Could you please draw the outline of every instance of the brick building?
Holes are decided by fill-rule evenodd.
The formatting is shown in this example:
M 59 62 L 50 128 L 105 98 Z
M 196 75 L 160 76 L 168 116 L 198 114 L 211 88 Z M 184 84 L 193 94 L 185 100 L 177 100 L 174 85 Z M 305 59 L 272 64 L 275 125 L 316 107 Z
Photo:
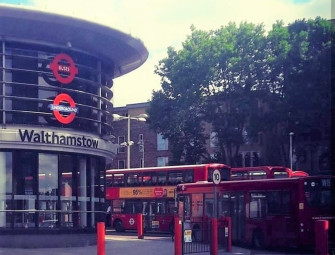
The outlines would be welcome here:
M 161 135 L 150 130 L 146 122 L 140 122 L 135 120 L 131 120 L 130 125 L 130 140 L 134 142 L 130 147 L 130 168 L 162 166 L 168 165 L 172 158 L 172 154 L 169 148 L 169 143 L 167 139 L 163 139 Z M 240 166 L 256 166 L 261 164 L 260 158 L 261 152 L 259 144 L 245 144 L 240 150 Z M 129 104 L 123 107 L 116 107 L 113 109 L 113 113 L 126 117 L 134 117 L 139 115 L 145 113 L 149 103 L 138 103 L 136 104 Z M 126 119 L 114 122 L 113 123 L 115 140 L 114 142 L 119 145 L 125 143 L 127 140 L 127 120 Z M 127 163 L 127 146 L 120 146 L 114 159 L 109 168 L 112 169 L 119 169 L 128 168 Z M 214 158 L 214 154 L 216 149 L 214 139 L 215 139 L 211 134 L 210 137 L 207 141 L 206 145 L 208 153 Z M 212 134 L 210 125 L 206 125 L 205 132 Z
M 134 142 L 130 149 L 130 167 L 133 168 L 143 167 L 162 166 L 167 165 L 172 156 L 171 152 L 169 150 L 168 139 L 163 139 L 161 135 L 156 133 L 149 129 L 147 123 L 134 120 L 130 120 L 130 140 Z M 149 103 L 139 103 L 137 104 L 129 104 L 124 107 L 116 107 L 113 109 L 113 113 L 128 117 L 134 117 L 139 115 L 145 113 Z M 119 145 L 127 141 L 127 119 L 113 122 L 114 129 L 115 143 L 119 144 Z M 110 168 L 117 169 L 128 168 L 127 163 L 127 150 L 126 146 L 119 146 L 116 156 L 111 164 Z

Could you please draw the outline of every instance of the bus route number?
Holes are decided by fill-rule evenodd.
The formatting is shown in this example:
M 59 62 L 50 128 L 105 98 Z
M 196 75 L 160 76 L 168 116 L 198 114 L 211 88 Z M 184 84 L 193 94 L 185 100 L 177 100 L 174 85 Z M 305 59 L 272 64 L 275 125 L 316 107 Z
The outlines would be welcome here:
M 216 170 L 213 171 L 213 180 L 214 184 L 219 184 L 221 180 L 221 176 L 220 171 L 216 169 Z

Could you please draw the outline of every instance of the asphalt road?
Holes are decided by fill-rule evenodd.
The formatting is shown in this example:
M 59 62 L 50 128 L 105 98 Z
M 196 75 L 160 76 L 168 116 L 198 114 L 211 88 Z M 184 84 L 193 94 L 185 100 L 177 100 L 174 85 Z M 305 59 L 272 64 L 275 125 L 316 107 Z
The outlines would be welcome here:
M 114 232 L 107 231 L 105 238 L 105 254 L 108 255 L 168 255 L 174 255 L 174 243 L 169 235 L 148 235 L 143 238 L 145 239 L 138 239 L 136 233 L 126 233 L 121 235 Z M 23 249 L 9 248 L 0 248 L 0 255 L 97 255 L 97 245 L 92 246 L 80 247 L 58 248 Z M 219 255 L 227 254 L 234 255 L 277 255 L 289 254 L 290 255 L 298 255 L 298 253 L 282 253 L 274 251 L 268 251 L 252 250 L 233 246 L 232 252 L 230 253 L 220 250 Z M 192 253 L 196 255 L 209 255 L 209 252 L 205 253 Z M 306 255 L 312 255 L 310 254 L 303 254 Z

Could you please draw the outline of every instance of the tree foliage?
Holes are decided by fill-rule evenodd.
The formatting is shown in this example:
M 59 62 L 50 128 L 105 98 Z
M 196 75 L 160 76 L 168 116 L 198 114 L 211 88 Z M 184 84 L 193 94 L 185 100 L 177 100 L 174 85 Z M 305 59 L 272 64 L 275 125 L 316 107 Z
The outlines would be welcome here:
M 298 20 L 286 26 L 280 21 L 276 22 L 269 33 L 265 32 L 262 24 L 258 25 L 246 22 L 239 24 L 231 23 L 216 30 L 204 31 L 191 26 L 191 33 L 183 43 L 181 49 L 168 48 L 167 57 L 160 61 L 155 71 L 161 78 L 161 90 L 154 92 L 148 111 L 150 118 L 151 128 L 168 138 L 173 152 L 175 163 L 195 163 L 201 160 L 210 160 L 206 147 L 205 123 L 210 124 L 217 137 L 217 145 L 216 160 L 233 166 L 237 164 L 236 160 L 240 147 L 248 140 L 255 139 L 260 132 L 272 133 L 268 157 L 272 158 L 273 163 L 280 163 L 285 138 L 289 131 L 304 133 L 320 128 L 321 119 L 330 108 L 330 50 L 332 30 L 331 23 L 321 18 L 310 20 Z

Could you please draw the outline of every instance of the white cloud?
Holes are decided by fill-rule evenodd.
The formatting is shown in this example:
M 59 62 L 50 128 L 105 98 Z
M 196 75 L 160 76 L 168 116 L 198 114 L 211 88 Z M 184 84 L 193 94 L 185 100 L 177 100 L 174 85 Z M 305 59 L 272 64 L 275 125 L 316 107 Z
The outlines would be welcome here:
M 106 25 L 122 31 L 142 40 L 149 51 L 149 58 L 145 64 L 133 72 L 114 80 L 114 106 L 122 106 L 132 103 L 145 102 L 151 98 L 151 92 L 160 88 L 159 77 L 154 74 L 154 66 L 158 64 L 159 60 L 166 56 L 167 47 L 171 46 L 178 48 L 190 33 L 190 27 L 193 23 L 197 28 L 206 30 L 215 29 L 226 25 L 231 21 L 238 23 L 245 21 L 256 23 L 263 23 L 268 31 L 276 20 L 282 20 L 287 24 L 297 19 L 321 17 L 331 19 L 331 3 L 327 0 L 308 0 L 304 3 L 294 4 L 292 0 L 175 0 L 97 0 L 93 1 L 71 0 L 59 0 L 55 1 L 33 0 L 35 6 L 40 9 L 81 18 Z

